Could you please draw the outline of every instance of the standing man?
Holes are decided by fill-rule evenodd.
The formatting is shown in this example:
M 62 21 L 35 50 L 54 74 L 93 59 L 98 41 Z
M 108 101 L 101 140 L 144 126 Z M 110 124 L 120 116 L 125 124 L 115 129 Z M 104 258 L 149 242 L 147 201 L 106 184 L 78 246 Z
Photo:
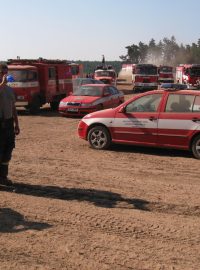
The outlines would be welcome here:
M 15 96 L 14 92 L 11 87 L 7 86 L 7 77 L 8 69 L 7 65 L 0 64 L 0 184 L 5 185 L 12 186 L 12 181 L 8 179 L 8 166 L 11 159 L 13 149 L 15 146 L 15 135 L 18 135 L 20 132 L 18 121 L 17 113 L 15 105 Z

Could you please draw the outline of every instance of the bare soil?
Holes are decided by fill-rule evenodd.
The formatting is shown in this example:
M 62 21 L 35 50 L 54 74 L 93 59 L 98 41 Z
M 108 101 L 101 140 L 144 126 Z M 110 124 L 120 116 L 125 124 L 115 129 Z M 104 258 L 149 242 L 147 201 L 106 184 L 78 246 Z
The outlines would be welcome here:
M 41 110 L 40 114 L 32 117 L 23 111 L 19 112 L 19 117 L 21 128 L 21 133 L 16 140 L 16 146 L 10 166 L 10 177 L 16 184 L 15 191 L 0 187 L 0 269 L 41 269 L 108 270 L 112 269 L 117 270 L 196 270 L 200 268 L 200 161 L 193 158 L 190 152 L 118 145 L 112 146 L 110 150 L 104 151 L 91 150 L 87 142 L 78 138 L 77 133 L 78 118 L 65 118 L 56 113 L 51 112 L 48 107 Z

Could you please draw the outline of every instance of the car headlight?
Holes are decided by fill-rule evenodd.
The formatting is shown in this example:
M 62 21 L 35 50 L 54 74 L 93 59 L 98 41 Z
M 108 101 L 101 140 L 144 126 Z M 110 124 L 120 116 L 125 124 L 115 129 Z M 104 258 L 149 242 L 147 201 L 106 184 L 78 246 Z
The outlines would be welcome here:
M 81 106 L 84 107 L 91 107 L 93 105 L 90 103 L 82 103 Z
M 60 107 L 65 106 L 69 105 L 68 104 L 68 102 L 61 101 L 59 104 Z

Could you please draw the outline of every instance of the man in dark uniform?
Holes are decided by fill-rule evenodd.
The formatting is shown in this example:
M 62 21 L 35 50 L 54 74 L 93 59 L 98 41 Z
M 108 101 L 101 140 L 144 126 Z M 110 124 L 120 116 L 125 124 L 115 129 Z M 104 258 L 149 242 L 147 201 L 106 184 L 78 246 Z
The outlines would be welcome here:
M 20 132 L 18 121 L 17 113 L 15 105 L 15 97 L 14 92 L 11 87 L 7 86 L 7 77 L 8 69 L 6 65 L 0 64 L 0 185 L 12 185 L 12 181 L 8 179 L 8 166 L 11 159 L 12 152 L 15 145 L 15 135 L 18 135 Z

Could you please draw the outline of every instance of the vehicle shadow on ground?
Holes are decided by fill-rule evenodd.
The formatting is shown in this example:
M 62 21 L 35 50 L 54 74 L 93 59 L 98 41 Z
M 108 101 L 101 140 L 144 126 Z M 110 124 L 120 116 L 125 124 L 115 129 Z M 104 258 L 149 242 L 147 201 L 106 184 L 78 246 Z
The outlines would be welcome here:
M 83 116 L 79 116 L 75 115 L 71 116 L 63 116 L 57 111 L 53 111 L 49 108 L 43 108 L 36 114 L 30 114 L 28 110 L 19 110 L 18 113 L 19 116 L 38 117 L 42 116 L 43 117 L 60 117 L 64 118 L 79 119 L 79 120 L 83 118 Z
M 49 117 L 61 117 L 60 113 L 57 111 L 53 111 L 49 108 L 43 108 L 36 114 L 29 114 L 31 113 L 27 110 L 19 110 L 17 111 L 19 116 L 27 116 L 36 117 L 40 116 Z
M 48 228 L 52 226 L 50 224 L 44 223 L 29 221 L 24 218 L 24 216 L 17 212 L 9 208 L 0 208 L 0 233 L 15 233 L 24 231 L 29 230 L 35 230 L 40 231 Z
M 109 208 L 132 209 L 151 212 L 167 214 L 174 214 L 190 216 L 200 216 L 200 206 L 190 206 L 186 204 L 180 205 L 173 204 L 160 202 L 151 202 L 146 200 L 134 198 L 126 198 L 117 193 L 115 193 L 108 191 L 92 189 L 68 188 L 63 187 L 51 186 L 34 185 L 21 183 L 15 183 L 15 188 L 14 192 L 18 194 L 28 195 L 32 196 L 49 198 L 61 200 L 72 200 L 82 202 L 88 202 L 98 207 Z M 4 191 L 10 191 L 9 189 Z
M 110 147 L 109 151 L 114 151 L 118 152 L 131 153 L 144 154 L 156 156 L 160 156 L 177 157 L 190 158 L 194 158 L 191 152 L 190 151 L 173 149 L 150 147 L 137 146 L 131 145 L 114 144 Z

